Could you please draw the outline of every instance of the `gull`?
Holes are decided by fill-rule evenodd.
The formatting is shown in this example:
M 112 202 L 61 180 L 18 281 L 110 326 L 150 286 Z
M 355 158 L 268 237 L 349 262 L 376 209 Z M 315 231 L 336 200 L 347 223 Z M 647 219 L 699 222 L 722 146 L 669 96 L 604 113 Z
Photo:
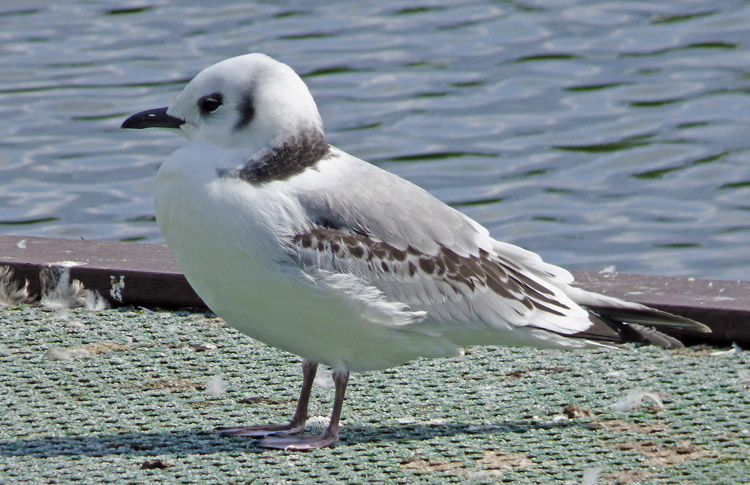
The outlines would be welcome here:
M 483 226 L 409 182 L 328 144 L 316 103 L 302 79 L 289 66 L 257 52 L 221 61 L 197 74 L 169 107 L 148 110 L 130 116 L 121 127 L 136 129 L 159 127 L 178 133 L 190 142 L 172 153 L 162 164 L 156 178 L 154 199 L 157 222 L 177 262 L 194 290 L 218 316 L 247 336 L 302 357 L 303 382 L 296 409 L 289 423 L 216 428 L 222 435 L 259 437 L 261 447 L 298 450 L 327 447 L 339 441 L 339 425 L 349 373 L 385 369 L 419 358 L 459 356 L 463 347 L 482 345 L 528 346 L 538 348 L 581 348 L 607 346 L 624 341 L 651 342 L 672 348 L 682 344 L 656 329 L 662 326 L 706 332 L 710 329 L 693 320 L 575 287 L 570 272 L 545 262 L 536 254 L 493 238 Z M 319 363 L 331 367 L 335 394 L 329 425 L 323 434 L 304 434 L 312 385 Z

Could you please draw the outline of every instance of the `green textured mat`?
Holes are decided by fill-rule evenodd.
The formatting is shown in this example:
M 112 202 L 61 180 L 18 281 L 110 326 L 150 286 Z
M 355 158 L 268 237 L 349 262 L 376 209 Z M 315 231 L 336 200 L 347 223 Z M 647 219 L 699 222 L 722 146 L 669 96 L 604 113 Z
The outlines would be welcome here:
M 420 361 L 391 370 L 352 376 L 344 409 L 342 441 L 333 448 L 303 453 L 262 450 L 251 439 L 218 437 L 212 427 L 285 420 L 291 416 L 301 380 L 298 358 L 249 340 L 216 319 L 198 314 L 153 312 L 127 309 L 92 312 L 78 309 L 63 314 L 26 306 L 0 309 L 0 483 L 422 483 L 482 481 L 500 483 L 582 483 L 584 471 L 602 467 L 598 483 L 750 483 L 750 365 L 747 351 L 713 356 L 714 349 L 670 351 L 645 346 L 626 351 L 544 351 L 504 348 L 471 349 L 462 359 Z M 661 411 L 647 398 L 642 408 L 619 412 L 612 406 L 631 389 L 657 392 L 665 404 Z M 314 387 L 311 416 L 327 416 L 332 399 L 332 388 Z M 208 383 L 219 374 L 228 386 L 225 393 L 210 397 L 205 390 L 221 387 Z

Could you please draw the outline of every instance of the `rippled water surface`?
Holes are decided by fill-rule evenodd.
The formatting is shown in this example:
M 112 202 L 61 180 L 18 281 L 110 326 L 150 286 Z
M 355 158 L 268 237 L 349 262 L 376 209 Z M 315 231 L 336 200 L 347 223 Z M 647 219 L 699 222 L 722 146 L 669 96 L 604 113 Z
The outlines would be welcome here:
M 332 144 L 409 179 L 486 225 L 494 236 L 541 253 L 549 261 L 572 268 L 737 279 L 750 279 L 750 4 L 743 1 L 580 2 L 570 1 L 431 2 L 359 1 L 322 2 L 72 1 L 59 2 L 3 1 L 0 10 L 0 233 L 88 239 L 161 242 L 150 195 L 159 161 L 185 141 L 163 132 L 125 132 L 118 125 L 132 112 L 168 104 L 195 73 L 218 60 L 258 50 L 292 65 L 305 79 L 318 102 Z

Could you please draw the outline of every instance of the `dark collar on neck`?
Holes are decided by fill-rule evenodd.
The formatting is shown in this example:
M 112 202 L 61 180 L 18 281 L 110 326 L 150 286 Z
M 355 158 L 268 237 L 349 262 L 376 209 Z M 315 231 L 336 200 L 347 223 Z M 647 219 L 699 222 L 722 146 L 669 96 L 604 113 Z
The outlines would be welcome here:
M 330 151 L 330 147 L 321 131 L 317 129 L 310 129 L 288 139 L 259 157 L 250 159 L 241 168 L 225 171 L 220 171 L 220 175 L 238 178 L 255 185 L 276 181 L 285 180 L 306 170 L 328 155 Z

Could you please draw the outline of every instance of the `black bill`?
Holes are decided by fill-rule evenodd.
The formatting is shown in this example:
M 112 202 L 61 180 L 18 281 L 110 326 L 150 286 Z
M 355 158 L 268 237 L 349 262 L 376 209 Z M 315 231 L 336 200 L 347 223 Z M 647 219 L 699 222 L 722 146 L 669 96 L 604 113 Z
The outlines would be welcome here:
M 143 111 L 135 114 L 126 119 L 120 127 L 124 129 L 141 129 L 154 127 L 161 128 L 179 128 L 184 122 L 184 120 L 168 115 L 166 107 Z

